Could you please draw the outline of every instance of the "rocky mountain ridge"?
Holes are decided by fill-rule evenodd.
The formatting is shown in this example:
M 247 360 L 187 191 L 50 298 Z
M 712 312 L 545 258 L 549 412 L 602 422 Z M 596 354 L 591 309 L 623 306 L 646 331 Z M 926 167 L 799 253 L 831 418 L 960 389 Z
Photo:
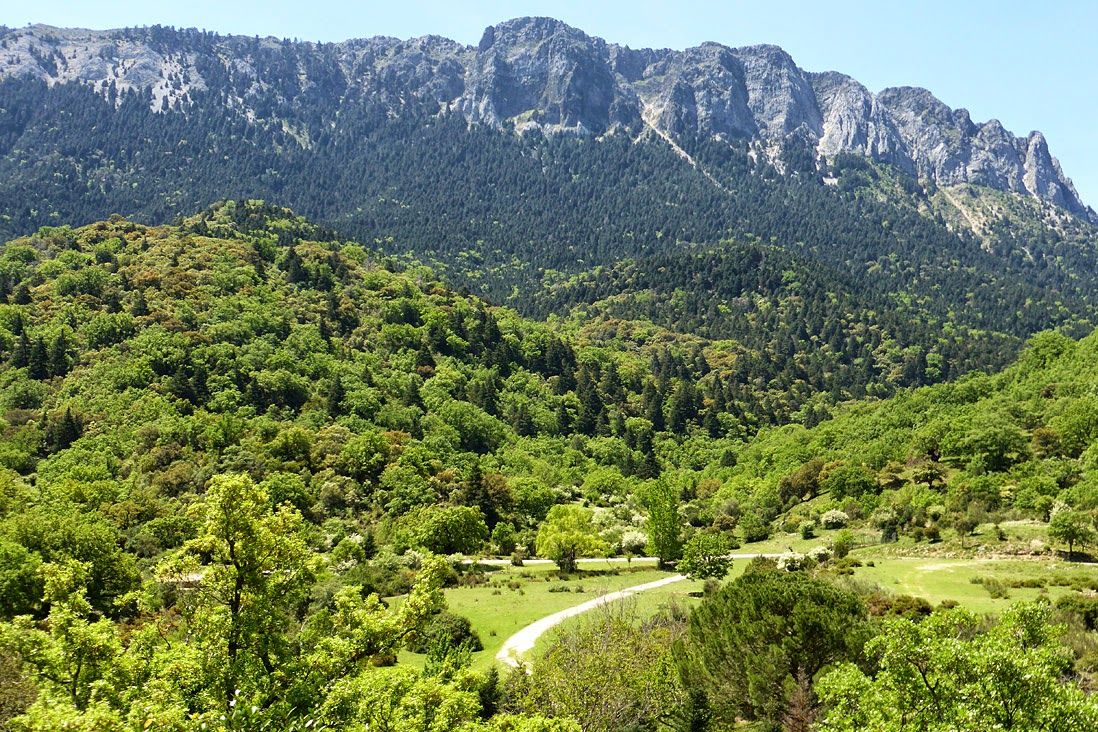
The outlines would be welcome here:
M 156 112 L 185 111 L 198 95 L 214 95 L 249 120 L 282 125 L 304 146 L 338 120 L 343 106 L 382 102 L 393 114 L 414 103 L 461 112 L 470 122 L 523 133 L 590 135 L 655 133 L 674 144 L 699 137 L 750 141 L 755 151 L 781 164 L 780 150 L 796 145 L 821 158 L 847 152 L 865 155 L 940 186 L 975 184 L 1029 196 L 1094 221 L 1039 131 L 1016 137 L 996 120 L 974 123 L 965 109 L 951 109 L 923 88 L 900 87 L 872 93 L 853 78 L 835 72 L 813 73 L 800 69 L 783 49 L 768 45 L 733 48 L 710 42 L 689 50 L 632 49 L 595 38 L 552 18 L 520 18 L 489 27 L 475 49 L 435 35 L 407 40 L 379 37 L 326 44 L 218 35 L 199 31 L 153 28 L 95 31 L 34 26 L 0 31 L 0 79 L 31 78 L 53 85 L 73 82 L 90 86 L 107 97 L 137 91 Z

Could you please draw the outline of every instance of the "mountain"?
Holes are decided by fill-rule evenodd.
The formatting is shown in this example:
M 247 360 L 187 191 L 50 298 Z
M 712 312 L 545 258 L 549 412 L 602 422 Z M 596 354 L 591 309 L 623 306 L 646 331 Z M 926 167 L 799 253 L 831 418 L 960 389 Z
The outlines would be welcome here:
M 292 43 L 159 29 L 92 31 L 35 26 L 4 32 L 0 78 L 35 78 L 52 85 L 69 82 L 84 83 L 108 98 L 131 89 L 143 95 L 153 111 L 184 109 L 201 93 L 217 93 L 226 106 L 247 119 L 285 124 L 305 147 L 319 130 L 301 118 L 319 103 L 340 106 L 377 98 L 394 111 L 416 100 L 459 110 L 470 122 L 518 130 L 595 136 L 618 130 L 649 130 L 676 143 L 695 137 L 746 138 L 771 158 L 789 140 L 809 145 L 819 156 L 856 152 L 893 165 L 911 175 L 941 185 L 972 183 L 1032 196 L 1082 216 L 1091 217 L 1038 131 L 1018 138 L 993 120 L 977 125 L 964 109 L 952 110 L 924 89 L 901 87 L 874 93 L 842 73 L 806 73 L 778 46 L 727 47 L 713 42 L 683 51 L 634 49 L 609 43 L 551 18 L 519 18 L 488 28 L 476 49 L 435 36 L 412 40 L 375 38 L 332 44 Z
M 411 264 L 427 263 L 448 284 L 533 318 L 558 317 L 593 337 L 718 344 L 737 364 L 726 373 L 739 429 L 795 418 L 813 422 L 834 402 L 949 379 L 970 370 L 1003 367 L 1030 334 L 1053 327 L 1081 336 L 1098 323 L 1098 230 L 1040 138 L 1015 139 L 993 123 L 977 127 L 918 89 L 887 90 L 874 96 L 840 74 L 807 74 L 775 47 L 634 50 L 610 44 L 552 19 L 519 19 L 491 27 L 476 49 L 433 36 L 405 41 L 383 37 L 320 45 L 161 28 L 92 31 L 38 27 L 0 30 L 0 234 L 11 236 L 123 214 L 138 224 L 181 220 L 221 199 L 260 199 L 288 207 L 344 237 Z M 17 280 L 4 274 L 4 294 L 16 298 Z

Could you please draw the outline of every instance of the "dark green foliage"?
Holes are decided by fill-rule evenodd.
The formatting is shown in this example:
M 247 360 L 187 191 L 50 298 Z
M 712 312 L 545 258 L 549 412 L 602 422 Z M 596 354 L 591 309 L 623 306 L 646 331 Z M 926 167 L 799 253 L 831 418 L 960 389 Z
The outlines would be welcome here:
M 440 647 L 451 648 L 463 647 L 470 651 L 481 651 L 484 645 L 467 618 L 447 611 L 443 611 L 430 617 L 422 629 L 406 646 L 409 651 L 423 654 L 431 652 Z
M 739 717 L 759 721 L 768 729 L 778 729 L 788 707 L 791 691 L 800 679 L 813 679 L 821 670 L 840 662 L 860 659 L 862 645 L 868 637 L 865 611 L 857 597 L 802 573 L 763 570 L 747 573 L 708 598 L 691 613 L 687 634 L 678 651 L 680 669 L 686 686 L 703 690 L 716 721 L 729 725 Z

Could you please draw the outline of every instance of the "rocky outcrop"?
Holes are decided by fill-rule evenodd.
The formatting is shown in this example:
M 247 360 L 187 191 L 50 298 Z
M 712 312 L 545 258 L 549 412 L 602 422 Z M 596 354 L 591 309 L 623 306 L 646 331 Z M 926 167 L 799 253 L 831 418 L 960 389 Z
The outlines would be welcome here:
M 964 109 L 950 109 L 925 89 L 902 87 L 872 93 L 852 78 L 833 72 L 808 74 L 777 46 L 728 47 L 712 42 L 688 50 L 632 49 L 606 42 L 551 18 L 519 18 L 488 28 L 475 49 L 436 36 L 407 40 L 371 38 L 328 45 L 235 37 L 160 28 L 98 31 L 33 26 L 0 34 L 0 77 L 33 77 L 49 83 L 85 83 L 106 95 L 135 90 L 149 95 L 149 105 L 160 112 L 185 108 L 194 95 L 212 90 L 249 117 L 292 114 L 325 97 L 334 106 L 366 100 L 387 105 L 394 114 L 412 100 L 458 110 L 472 123 L 529 132 L 583 135 L 639 132 L 646 124 L 673 141 L 699 136 L 750 139 L 762 151 L 776 151 L 791 135 L 809 142 L 823 158 L 846 152 L 863 154 L 940 185 L 973 183 L 1035 197 L 1083 216 L 1092 217 L 1039 132 L 1018 138 L 995 120 L 975 124 Z M 274 96 L 278 104 L 254 104 L 252 100 Z

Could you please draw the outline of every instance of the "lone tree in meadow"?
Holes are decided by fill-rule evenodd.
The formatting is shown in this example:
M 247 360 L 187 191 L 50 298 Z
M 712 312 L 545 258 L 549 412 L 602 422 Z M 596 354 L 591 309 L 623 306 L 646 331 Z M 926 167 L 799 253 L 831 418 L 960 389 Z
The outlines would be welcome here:
M 1069 560 L 1074 557 L 1074 549 L 1077 544 L 1082 548 L 1094 542 L 1095 534 L 1092 518 L 1089 514 L 1080 511 L 1070 510 L 1061 510 L 1054 514 L 1049 522 L 1048 531 L 1049 538 L 1068 545 L 1068 554 Z
M 678 570 L 692 579 L 723 579 L 731 569 L 733 560 L 729 555 L 732 550 L 731 542 L 723 535 L 707 532 L 701 532 L 696 534 L 687 542 L 683 551 L 683 557 L 678 564 Z
M 660 568 L 666 568 L 673 562 L 682 556 L 682 534 L 683 522 L 679 513 L 680 494 L 679 489 L 666 479 L 660 478 L 650 482 L 640 491 L 639 498 L 647 511 L 646 532 L 649 538 L 648 549 L 658 560 Z
M 553 560 L 564 573 L 575 571 L 577 560 L 581 556 L 590 556 L 604 553 L 608 548 L 593 525 L 591 513 L 581 506 L 573 504 L 560 504 L 552 507 L 538 532 L 536 543 L 538 554 Z

